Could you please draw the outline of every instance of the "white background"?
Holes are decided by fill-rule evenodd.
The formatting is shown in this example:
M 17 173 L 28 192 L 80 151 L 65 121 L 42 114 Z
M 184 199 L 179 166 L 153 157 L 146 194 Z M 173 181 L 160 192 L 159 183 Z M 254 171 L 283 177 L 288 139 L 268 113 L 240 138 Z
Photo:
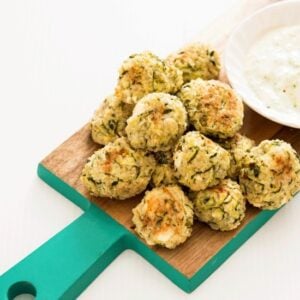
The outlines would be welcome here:
M 81 211 L 37 178 L 36 167 L 40 160 L 85 123 L 103 98 L 112 92 L 117 76 L 117 69 L 123 59 L 133 52 L 149 49 L 162 56 L 190 41 L 206 26 L 231 7 L 236 0 L 138 1 L 26 1 L 0 0 L 0 146 L 1 201 L 0 212 L 0 273 L 4 272 L 80 215 Z M 300 299 L 300 217 L 300 196 L 286 206 L 242 247 L 191 295 L 185 294 L 147 262 L 132 251 L 125 251 L 102 273 L 82 295 L 79 299 L 237 299 Z

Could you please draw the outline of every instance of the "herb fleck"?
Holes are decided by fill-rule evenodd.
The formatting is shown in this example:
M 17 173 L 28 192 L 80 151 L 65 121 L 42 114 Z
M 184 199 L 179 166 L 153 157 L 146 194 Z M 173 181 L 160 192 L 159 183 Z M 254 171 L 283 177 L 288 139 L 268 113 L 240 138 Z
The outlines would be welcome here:
M 172 109 L 165 109 L 163 113 L 166 114 L 167 114 L 173 111 Z
M 192 162 L 195 158 L 199 151 L 199 148 L 197 147 L 195 147 L 195 150 L 193 154 L 189 160 L 188 159 L 188 163 Z
M 251 170 L 252 170 L 255 177 L 258 177 L 260 172 L 260 170 L 259 166 L 258 166 L 254 163 L 252 163 L 249 165 L 250 169 Z

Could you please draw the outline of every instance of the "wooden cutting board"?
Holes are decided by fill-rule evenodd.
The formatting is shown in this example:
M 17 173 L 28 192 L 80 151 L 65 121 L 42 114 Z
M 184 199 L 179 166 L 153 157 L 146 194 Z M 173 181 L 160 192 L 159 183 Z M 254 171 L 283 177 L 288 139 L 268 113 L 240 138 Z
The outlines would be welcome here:
M 135 235 L 132 229 L 132 215 L 131 211 L 141 199 L 142 195 L 123 201 L 95 198 L 88 195 L 79 178 L 84 164 L 89 156 L 100 147 L 91 140 L 89 126 L 87 124 L 50 154 L 40 163 L 38 171 L 40 177 L 50 185 L 84 210 L 84 214 L 77 220 L 5 274 L 0 279 L 0 298 L 2 291 L 9 291 L 10 295 L 14 295 L 15 291 L 21 288 L 35 292 L 42 299 L 68 299 L 78 296 L 89 283 L 122 251 L 129 248 L 134 250 L 144 257 L 181 288 L 187 292 L 191 292 L 213 272 L 236 250 L 270 218 L 274 215 L 277 211 L 262 211 L 249 206 L 243 224 L 236 230 L 229 232 L 222 232 L 214 231 L 204 224 L 195 221 L 192 236 L 184 244 L 173 250 L 164 249 L 159 247 L 149 247 Z M 258 0 L 240 1 L 234 10 L 220 18 L 214 25 L 206 29 L 198 40 L 203 40 L 212 44 L 222 53 L 227 38 L 233 27 L 246 16 L 261 7 L 276 1 Z M 279 138 L 291 143 L 296 150 L 300 152 L 300 130 L 287 128 L 267 120 L 246 107 L 244 125 L 241 131 L 258 142 L 264 139 Z M 226 77 L 223 71 L 220 79 L 226 81 Z M 46 284 L 51 281 L 51 288 Z M 43 271 L 46 265 L 47 273 Z

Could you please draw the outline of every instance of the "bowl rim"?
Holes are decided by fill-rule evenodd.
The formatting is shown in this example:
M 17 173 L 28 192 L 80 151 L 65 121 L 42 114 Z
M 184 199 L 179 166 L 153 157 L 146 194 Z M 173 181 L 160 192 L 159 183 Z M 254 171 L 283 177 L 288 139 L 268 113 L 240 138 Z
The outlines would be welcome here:
M 287 114 L 282 114 L 281 118 L 279 110 L 275 116 L 266 107 L 256 105 L 251 99 L 252 97 L 239 90 L 236 84 L 236 80 L 232 79 L 230 75 L 230 64 L 229 53 L 231 49 L 232 41 L 236 38 L 236 34 L 241 31 L 244 26 L 252 20 L 259 15 L 263 15 L 264 13 L 273 9 L 279 6 L 285 7 L 291 5 L 300 5 L 300 0 L 285 0 L 265 6 L 244 19 L 244 20 L 234 27 L 228 39 L 224 50 L 223 61 L 225 73 L 231 86 L 236 90 L 239 95 L 241 95 L 243 102 L 253 110 L 264 117 L 279 124 L 287 126 L 294 128 L 300 129 L 300 116 L 299 118 L 299 122 L 295 122 L 291 121 L 287 118 Z M 259 98 L 254 95 L 258 102 L 262 102 Z M 248 85 L 246 86 L 251 89 Z M 300 26 L 300 20 L 299 23 Z

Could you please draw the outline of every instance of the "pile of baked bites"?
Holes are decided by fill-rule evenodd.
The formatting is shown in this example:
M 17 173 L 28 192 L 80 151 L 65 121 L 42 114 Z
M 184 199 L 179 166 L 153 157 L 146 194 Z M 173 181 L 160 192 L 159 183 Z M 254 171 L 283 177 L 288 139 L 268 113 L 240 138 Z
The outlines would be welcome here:
M 300 188 L 300 162 L 296 152 L 288 143 L 280 140 L 266 140 L 255 146 L 254 141 L 238 133 L 243 123 L 243 104 L 241 99 L 229 85 L 218 80 L 220 69 L 220 59 L 216 51 L 205 45 L 193 44 L 162 60 L 150 52 L 132 55 L 123 63 L 119 71 L 119 77 L 114 95 L 107 97 L 96 112 L 91 122 L 91 136 L 95 142 L 105 146 L 92 155 L 83 169 L 81 178 L 84 185 L 92 195 L 124 200 L 147 190 L 142 200 L 133 210 L 133 221 L 137 234 L 150 245 L 159 245 L 169 248 L 174 248 L 185 241 L 191 235 L 194 216 L 200 221 L 206 223 L 214 230 L 228 231 L 237 228 L 245 217 L 246 201 L 255 206 L 264 209 L 277 209 L 287 202 Z

